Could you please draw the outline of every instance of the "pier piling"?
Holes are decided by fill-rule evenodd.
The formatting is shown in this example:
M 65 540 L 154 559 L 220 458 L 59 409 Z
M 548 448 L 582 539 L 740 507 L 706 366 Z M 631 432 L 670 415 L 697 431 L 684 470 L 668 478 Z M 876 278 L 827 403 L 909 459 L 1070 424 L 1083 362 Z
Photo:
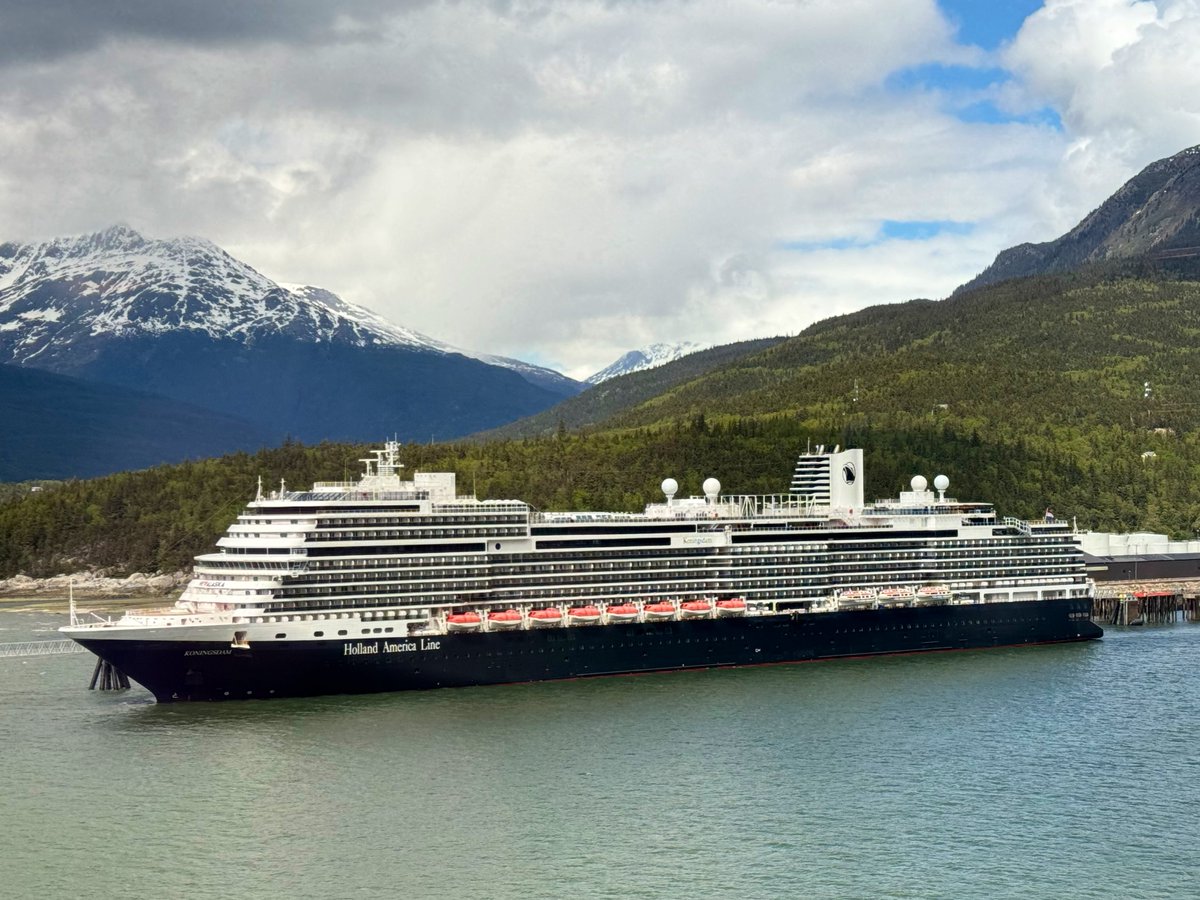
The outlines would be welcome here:
M 104 691 L 130 689 L 130 684 L 128 677 L 120 670 L 107 661 L 98 658 L 89 686 L 89 690 L 98 689 Z
M 1190 622 L 1200 621 L 1200 595 L 1186 595 L 1181 589 L 1169 590 L 1138 590 L 1117 592 L 1093 597 L 1092 618 L 1098 622 L 1111 625 L 1171 624 L 1180 620 Z

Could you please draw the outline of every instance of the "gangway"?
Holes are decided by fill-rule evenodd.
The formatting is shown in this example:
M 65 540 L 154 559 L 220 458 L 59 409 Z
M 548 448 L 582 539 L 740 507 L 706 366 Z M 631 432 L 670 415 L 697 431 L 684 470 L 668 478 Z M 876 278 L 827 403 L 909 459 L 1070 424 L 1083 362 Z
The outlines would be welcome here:
M 86 648 L 74 641 L 69 639 L 62 640 L 45 640 L 0 644 L 0 658 L 12 658 L 37 657 L 88 652 Z
M 0 644 L 0 658 L 26 658 L 52 656 L 89 652 L 86 648 L 72 640 L 47 640 Z M 129 679 L 126 675 L 106 660 L 98 657 L 89 686 L 89 690 L 124 690 L 130 687 Z

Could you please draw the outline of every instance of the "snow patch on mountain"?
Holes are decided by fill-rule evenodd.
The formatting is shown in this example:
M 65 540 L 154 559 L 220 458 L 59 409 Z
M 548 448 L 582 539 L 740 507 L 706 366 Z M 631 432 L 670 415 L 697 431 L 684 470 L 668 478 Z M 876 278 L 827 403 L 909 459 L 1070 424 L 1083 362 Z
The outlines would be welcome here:
M 586 383 L 594 385 L 618 376 L 653 368 L 706 348 L 706 345 L 690 342 L 668 343 L 656 343 L 642 349 L 630 351 L 611 364 L 586 379 Z
M 0 361 L 55 369 L 55 361 L 88 353 L 88 347 L 113 338 L 178 331 L 201 332 L 214 339 L 233 339 L 249 345 L 261 337 L 280 334 L 315 343 L 330 342 L 360 346 L 400 346 L 446 354 L 458 354 L 516 371 L 528 380 L 559 384 L 565 392 L 576 393 L 579 384 L 554 371 L 517 360 L 466 351 L 394 323 L 321 287 L 276 283 L 205 239 L 188 237 L 165 240 L 148 239 L 127 226 L 117 225 L 99 233 L 27 244 L 0 243 Z

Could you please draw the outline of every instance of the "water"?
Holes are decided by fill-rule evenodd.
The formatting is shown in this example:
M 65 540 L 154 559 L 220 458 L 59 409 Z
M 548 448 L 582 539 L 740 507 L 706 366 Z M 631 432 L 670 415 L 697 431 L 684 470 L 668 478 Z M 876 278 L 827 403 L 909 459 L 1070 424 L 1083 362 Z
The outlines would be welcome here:
M 1200 625 L 1110 631 L 1101 643 L 420 693 L 207 705 L 155 706 L 147 692 L 88 693 L 91 655 L 0 661 L 1 897 L 110 897 L 114 896 L 434 898 L 827 897 L 1079 898 L 1200 897 L 1200 664 Z M 49 636 L 58 616 L 0 612 L 0 643 Z

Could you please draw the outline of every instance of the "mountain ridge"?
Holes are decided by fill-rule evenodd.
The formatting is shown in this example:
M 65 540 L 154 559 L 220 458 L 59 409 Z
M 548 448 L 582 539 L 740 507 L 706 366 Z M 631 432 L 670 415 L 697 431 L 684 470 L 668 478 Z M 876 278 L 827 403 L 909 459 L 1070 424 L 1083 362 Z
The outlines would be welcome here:
M 686 341 L 675 343 L 655 343 L 646 347 L 629 351 L 608 366 L 602 369 L 585 379 L 585 383 L 593 386 L 615 377 L 659 366 L 689 354 L 705 349 L 705 345 Z
M 468 351 L 397 324 L 326 289 L 310 285 L 279 283 L 265 276 L 204 238 L 148 239 L 126 225 L 116 225 L 97 233 L 24 244 L 9 241 L 0 245 L 0 361 L 64 372 L 79 370 L 96 351 L 96 345 L 112 338 L 196 331 L 216 340 L 231 340 L 249 344 L 262 337 L 282 335 L 313 343 L 335 343 L 361 347 L 401 347 L 458 355 L 517 372 L 531 382 L 566 396 L 581 389 L 578 382 L 552 370 L 504 357 Z
M 136 407 L 156 410 L 155 415 L 122 426 L 142 430 L 150 442 L 167 407 L 136 401 L 112 388 L 151 393 L 245 423 L 229 432 L 240 437 L 231 445 L 204 445 L 217 453 L 292 437 L 305 441 L 377 439 L 385 434 L 427 440 L 457 437 L 530 415 L 578 392 L 582 385 L 556 372 L 517 360 L 468 352 L 393 323 L 322 288 L 309 285 L 281 285 L 201 238 L 149 239 L 125 225 L 92 234 L 24 244 L 0 243 L 0 362 L 81 379 L 107 398 L 125 397 Z M 146 464 L 137 453 L 129 456 L 129 467 Z M 33 461 L 41 456 L 33 446 L 27 448 Z
M 1024 243 L 1002 251 L 991 265 L 974 278 L 957 288 L 955 295 L 1011 278 L 1071 271 L 1085 265 L 1143 257 L 1154 260 L 1177 260 L 1167 266 L 1181 269 L 1188 275 L 1200 274 L 1200 266 L 1191 262 L 1200 255 L 1200 144 L 1149 164 L 1069 231 L 1055 240 L 1041 243 Z

